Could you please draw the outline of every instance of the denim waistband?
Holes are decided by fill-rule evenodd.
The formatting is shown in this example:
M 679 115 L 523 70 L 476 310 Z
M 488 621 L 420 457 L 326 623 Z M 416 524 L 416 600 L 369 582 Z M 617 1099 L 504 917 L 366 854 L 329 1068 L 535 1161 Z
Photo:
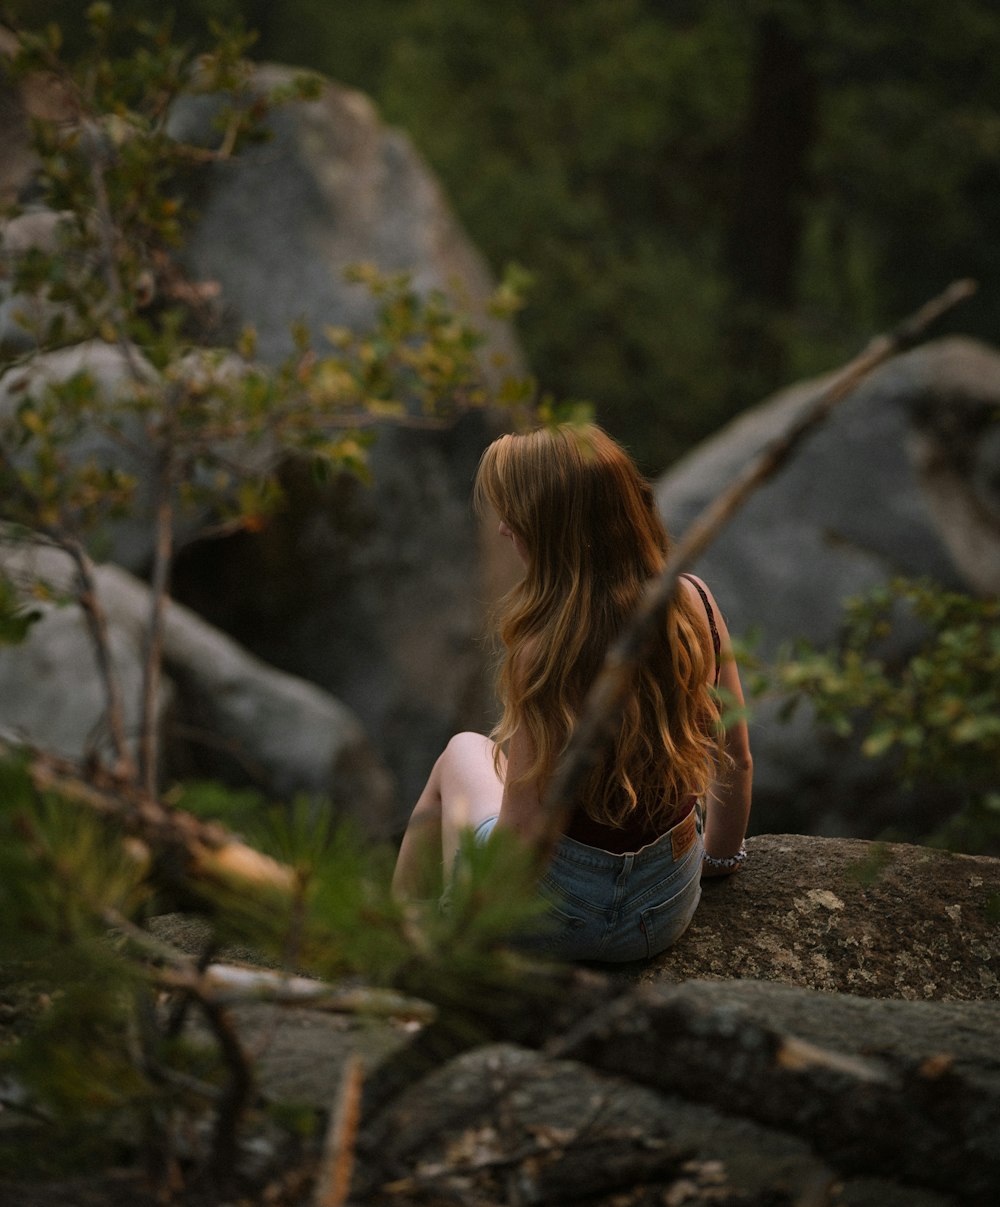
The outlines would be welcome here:
M 574 839 L 564 836 L 557 843 L 554 854 L 555 858 L 590 868 L 615 872 L 627 864 L 635 869 L 649 863 L 662 861 L 665 854 L 663 847 L 671 847 L 673 837 L 680 828 L 693 822 L 700 833 L 702 828 L 700 811 L 693 805 L 684 816 L 670 829 L 653 841 L 635 852 L 618 854 L 584 844 Z

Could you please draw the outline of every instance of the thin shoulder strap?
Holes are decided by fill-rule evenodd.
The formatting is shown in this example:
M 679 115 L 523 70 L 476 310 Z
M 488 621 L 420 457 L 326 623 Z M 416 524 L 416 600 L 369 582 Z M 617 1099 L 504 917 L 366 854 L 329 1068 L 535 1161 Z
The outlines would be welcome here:
M 710 629 L 715 659 L 715 665 L 714 686 L 718 686 L 721 668 L 721 641 L 713 609 L 706 593 L 698 581 L 692 576 L 688 574 L 680 575 L 691 583 L 696 589 L 701 598 L 705 608 Z

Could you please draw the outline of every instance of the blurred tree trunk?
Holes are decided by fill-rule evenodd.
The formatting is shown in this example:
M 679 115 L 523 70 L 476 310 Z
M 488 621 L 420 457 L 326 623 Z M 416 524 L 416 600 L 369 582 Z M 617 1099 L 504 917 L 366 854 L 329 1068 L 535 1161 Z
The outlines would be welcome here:
M 726 242 L 726 265 L 735 288 L 736 306 L 730 336 L 731 361 L 742 377 L 741 393 L 755 380 L 749 395 L 756 397 L 769 393 L 780 384 L 784 375 L 784 345 L 770 319 L 790 307 L 796 298 L 796 275 L 804 225 L 804 204 L 810 176 L 810 156 L 818 135 L 818 85 L 804 42 L 778 15 L 768 14 L 758 24 L 752 82 L 731 221 Z

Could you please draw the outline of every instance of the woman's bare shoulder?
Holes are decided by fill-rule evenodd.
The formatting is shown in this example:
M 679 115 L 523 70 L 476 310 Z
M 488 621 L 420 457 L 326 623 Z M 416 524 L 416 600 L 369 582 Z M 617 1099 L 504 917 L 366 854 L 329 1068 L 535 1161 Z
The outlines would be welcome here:
M 711 590 L 705 581 L 696 575 L 685 572 L 679 576 L 679 581 L 689 598 L 704 602 L 702 593 L 708 598 L 709 602 L 715 606 L 715 598 Z

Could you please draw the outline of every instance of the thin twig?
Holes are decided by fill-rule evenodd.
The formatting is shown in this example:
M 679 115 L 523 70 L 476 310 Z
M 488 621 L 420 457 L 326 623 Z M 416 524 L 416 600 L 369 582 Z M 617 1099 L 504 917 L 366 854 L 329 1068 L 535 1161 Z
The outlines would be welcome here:
M 343 1207 L 347 1200 L 354 1163 L 356 1139 L 360 1120 L 361 1093 L 363 1077 L 363 1067 L 359 1057 L 353 1054 L 347 1061 L 338 1089 L 337 1099 L 332 1110 L 320 1160 L 312 1207 Z
M 497 1092 L 505 1094 L 500 1107 L 507 1113 L 507 1139 L 511 1139 L 511 1146 L 505 1151 L 484 1152 L 465 1161 L 455 1160 L 435 1165 L 427 1165 L 414 1174 L 382 1185 L 383 1192 L 396 1195 L 432 1192 L 446 1194 L 451 1198 L 458 1190 L 464 1203 L 468 1193 L 467 1180 L 470 1176 L 483 1173 L 507 1174 L 505 1189 L 509 1207 L 524 1201 L 519 1192 L 519 1179 L 513 1176 L 518 1168 L 557 1154 L 571 1159 L 574 1152 L 583 1152 L 592 1141 L 614 1142 L 620 1135 L 612 1129 L 601 1134 L 597 1129 L 613 1100 L 610 1094 L 601 1094 L 590 1101 L 588 1115 L 558 1138 L 543 1135 L 514 1146 L 519 1123 L 510 1113 L 510 1085 Z M 631 1139 L 632 1132 L 626 1130 L 619 1137 L 623 1140 Z M 527 1077 L 512 1079 L 514 1084 L 527 1082 Z
M 609 651 L 602 669 L 587 696 L 582 713 L 545 796 L 546 829 L 538 848 L 538 858 L 545 859 L 569 818 L 582 785 L 600 757 L 638 670 L 652 645 L 663 614 L 675 592 L 679 575 L 709 546 L 729 519 L 745 504 L 748 498 L 784 465 L 802 442 L 869 373 L 892 357 L 918 343 L 932 323 L 975 292 L 975 281 L 961 280 L 954 283 L 887 334 L 879 336 L 824 385 L 790 428 L 773 441 L 722 494 L 705 508 L 673 550 L 662 573 L 649 585 L 631 621 Z
M 150 586 L 150 614 L 147 630 L 142 682 L 143 686 L 139 736 L 139 764 L 141 785 L 150 798 L 156 795 L 158 766 L 158 736 L 157 731 L 159 695 L 162 676 L 163 634 L 173 555 L 174 484 L 172 443 L 174 437 L 168 432 L 157 467 L 157 490 L 153 571 Z M 166 420 L 170 424 L 178 401 L 172 390 Z
M 175 1039 L 181 1035 L 186 1024 L 187 1016 L 192 997 L 186 993 L 179 993 L 168 1011 L 168 1015 L 164 1027 L 164 1034 L 166 1039 Z M 194 967 L 199 976 L 205 973 L 218 947 L 216 938 L 213 934 L 203 945 L 194 963 Z
M 141 386 L 148 380 L 138 359 L 135 345 L 127 338 L 125 308 L 123 303 L 124 291 L 119 272 L 115 248 L 116 229 L 104 174 L 108 156 L 105 147 L 105 136 L 97 124 L 83 119 L 79 125 L 91 153 L 91 184 L 93 189 L 98 240 L 112 310 L 117 342 L 134 381 Z
M 223 1182 L 235 1171 L 238 1153 L 238 1131 L 243 1116 L 250 1103 L 254 1087 L 253 1070 L 228 1012 L 211 999 L 196 995 L 196 1000 L 219 1046 L 221 1054 L 229 1072 L 229 1080 L 218 1100 L 218 1110 L 209 1165 L 210 1171 L 217 1182 Z
M 318 1011 L 399 1019 L 429 1024 L 437 1018 L 437 1009 L 426 1001 L 391 990 L 368 987 L 340 988 L 325 982 L 268 970 L 213 963 L 197 970 L 189 956 L 157 971 L 152 978 L 162 987 L 174 991 L 192 992 L 221 1006 L 251 1003 L 266 1003 L 279 1006 L 299 1006 Z
M 114 757 L 113 778 L 120 783 L 133 784 L 135 777 L 135 767 L 126 737 L 125 714 L 120 682 L 113 664 L 107 618 L 99 594 L 92 562 L 78 541 L 51 533 L 54 540 L 73 560 L 78 583 L 77 598 L 90 632 L 107 706 L 106 715 Z

